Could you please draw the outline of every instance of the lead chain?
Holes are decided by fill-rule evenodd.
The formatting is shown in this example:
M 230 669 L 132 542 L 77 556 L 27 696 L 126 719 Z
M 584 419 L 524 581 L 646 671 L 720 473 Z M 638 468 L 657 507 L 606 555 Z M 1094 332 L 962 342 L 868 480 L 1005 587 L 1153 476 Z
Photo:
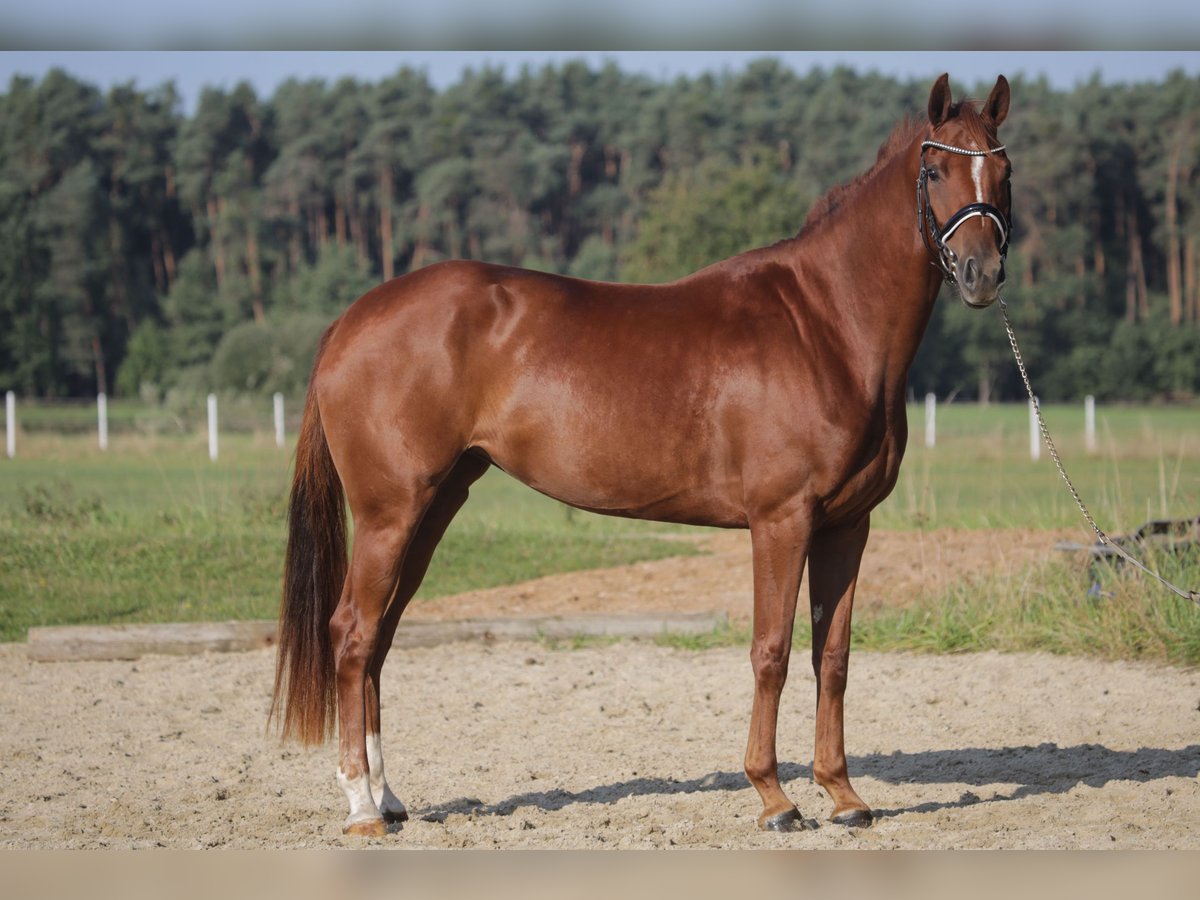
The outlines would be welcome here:
M 1103 545 L 1109 546 L 1124 559 L 1151 576 L 1182 598 L 1200 604 L 1200 592 L 1181 589 L 1147 567 L 1110 539 L 1098 525 L 1088 510 L 1067 474 L 1044 420 L 1039 403 L 1033 391 L 1015 334 L 1010 322 L 1006 302 L 1001 298 L 999 304 L 1010 344 L 1026 390 L 1034 410 L 1041 434 L 1059 473 L 1082 514 Z

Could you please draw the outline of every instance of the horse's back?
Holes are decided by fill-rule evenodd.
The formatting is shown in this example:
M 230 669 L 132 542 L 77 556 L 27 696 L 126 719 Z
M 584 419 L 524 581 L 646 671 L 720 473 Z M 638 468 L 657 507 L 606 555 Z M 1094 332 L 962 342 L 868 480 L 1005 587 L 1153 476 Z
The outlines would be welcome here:
M 437 368 L 461 381 L 466 369 L 485 368 L 493 381 L 507 368 L 522 372 L 536 367 L 544 378 L 635 378 L 677 381 L 738 354 L 760 358 L 764 351 L 762 335 L 751 334 L 761 322 L 762 312 L 750 312 L 754 291 L 715 276 L 660 285 L 606 283 L 472 261 L 448 261 L 420 269 L 377 287 L 356 301 L 332 327 L 318 374 L 325 378 L 338 369 L 368 369 L 377 375 L 396 366 L 429 366 L 427 377 L 435 377 Z M 782 310 L 769 304 L 767 312 L 784 321 Z

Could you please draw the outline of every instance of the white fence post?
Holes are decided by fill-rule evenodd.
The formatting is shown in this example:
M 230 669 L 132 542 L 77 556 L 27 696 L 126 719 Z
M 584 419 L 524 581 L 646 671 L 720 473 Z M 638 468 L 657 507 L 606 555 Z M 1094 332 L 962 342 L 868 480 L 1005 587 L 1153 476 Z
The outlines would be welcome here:
M 1095 399 L 1093 395 L 1086 395 L 1085 400 L 1085 444 L 1086 450 L 1090 453 L 1095 451 L 1096 447 L 1095 422 Z
M 1029 401 L 1030 456 L 1033 461 L 1039 460 L 1041 447 L 1041 438 L 1038 425 L 1036 399 L 1035 397 Z
M 8 458 L 14 458 L 16 453 L 15 434 L 16 430 L 15 411 L 15 393 L 11 390 L 6 392 L 6 453 Z
M 215 394 L 209 394 L 207 398 L 208 428 L 208 445 L 210 460 L 216 461 L 218 457 L 217 409 L 217 398 Z
M 278 448 L 284 447 L 285 441 L 284 410 L 284 399 L 283 394 L 276 392 L 273 397 L 275 436 L 275 441 Z
M 99 393 L 97 397 L 98 435 L 99 449 L 104 452 L 108 447 L 107 397 L 105 393 Z
M 930 392 L 925 395 L 925 446 L 933 449 L 936 445 L 936 397 L 934 393 Z

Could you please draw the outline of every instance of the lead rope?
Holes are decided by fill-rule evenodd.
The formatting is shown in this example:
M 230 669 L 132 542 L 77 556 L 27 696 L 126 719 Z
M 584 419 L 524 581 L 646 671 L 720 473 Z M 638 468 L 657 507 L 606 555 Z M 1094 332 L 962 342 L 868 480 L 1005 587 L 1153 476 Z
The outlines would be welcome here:
M 1147 567 L 1110 539 L 1097 524 L 1085 505 L 1067 474 L 1043 418 L 1039 403 L 1033 391 L 1015 334 L 1010 322 L 1005 301 L 1001 298 L 999 304 L 1010 344 L 1026 390 L 1036 415 L 1042 436 L 1060 475 L 1082 514 L 1103 545 L 1109 546 L 1121 557 L 1158 581 L 1181 598 L 1200 604 L 1200 592 L 1188 591 L 1178 587 Z

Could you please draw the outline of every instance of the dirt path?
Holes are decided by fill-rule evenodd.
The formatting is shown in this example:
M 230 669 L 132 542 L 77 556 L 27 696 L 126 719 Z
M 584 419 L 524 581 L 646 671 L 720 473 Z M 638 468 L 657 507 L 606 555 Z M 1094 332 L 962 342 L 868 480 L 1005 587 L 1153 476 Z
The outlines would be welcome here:
M 413 813 L 412 821 L 377 844 L 410 847 L 1117 847 L 1200 848 L 1200 672 L 1026 654 L 941 657 L 859 653 L 852 660 L 847 706 L 851 774 L 880 819 L 871 830 L 849 831 L 826 824 L 813 831 L 779 836 L 754 830 L 758 801 L 741 771 L 752 681 L 744 647 L 693 652 L 631 642 L 579 650 L 551 650 L 538 644 L 450 645 L 395 654 L 385 672 L 384 747 L 393 784 Z M 362 845 L 341 835 L 342 799 L 333 781 L 334 750 L 283 747 L 262 732 L 274 665 L 271 651 L 125 662 L 34 664 L 14 645 L 0 646 L 0 754 L 0 847 L 280 847 Z M 589 610 L 603 589 L 608 610 L 710 608 L 749 601 L 743 584 L 744 548 L 731 543 L 711 559 L 671 560 L 504 589 L 487 614 L 552 611 L 555 595 L 572 609 Z M 807 818 L 824 819 L 830 804 L 810 781 L 813 679 L 802 653 L 793 667 L 780 724 L 780 755 L 787 788 Z M 1019 546 L 1047 546 L 1040 541 L 955 541 L 942 534 L 933 542 L 941 559 L 958 558 L 971 573 L 1013 563 Z M 888 566 L 878 541 L 873 581 L 879 602 L 901 602 L 924 584 L 909 564 Z M 425 615 L 471 614 L 493 591 L 428 604 Z
M 478 591 L 415 603 L 405 616 L 432 619 L 510 615 L 541 615 L 570 612 L 663 611 L 725 611 L 733 619 L 747 619 L 750 615 L 752 582 L 749 532 L 712 530 L 674 537 L 696 543 L 706 555 L 668 558 L 627 567 L 551 576 L 524 584 Z M 1018 529 L 974 530 L 947 529 L 929 532 L 873 532 L 864 559 L 856 596 L 856 609 L 909 604 L 923 594 L 936 594 L 954 582 L 991 575 L 1014 573 L 1051 555 L 1057 540 L 1088 541 L 1082 530 L 1032 531 Z M 806 581 L 800 595 L 807 597 Z

